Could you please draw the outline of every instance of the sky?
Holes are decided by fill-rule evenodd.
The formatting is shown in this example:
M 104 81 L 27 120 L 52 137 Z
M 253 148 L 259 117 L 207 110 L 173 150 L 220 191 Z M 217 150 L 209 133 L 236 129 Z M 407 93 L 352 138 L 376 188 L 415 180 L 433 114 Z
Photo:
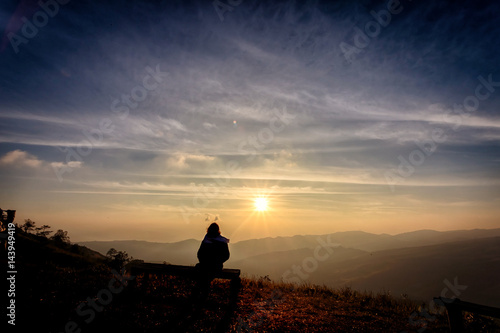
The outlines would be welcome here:
M 171 242 L 191 238 L 201 239 L 209 222 L 217 221 L 231 242 L 253 238 L 329 233 L 352 230 L 394 234 L 424 229 L 449 230 L 500 227 L 500 47 L 499 3 L 486 1 L 253 1 L 249 0 L 183 1 L 21 1 L 1 1 L 0 12 L 2 40 L 0 49 L 0 208 L 15 210 L 18 224 L 27 219 L 68 231 L 72 241 L 137 239 L 158 242 Z M 256 212 L 254 200 L 260 197 L 267 198 L 268 210 Z

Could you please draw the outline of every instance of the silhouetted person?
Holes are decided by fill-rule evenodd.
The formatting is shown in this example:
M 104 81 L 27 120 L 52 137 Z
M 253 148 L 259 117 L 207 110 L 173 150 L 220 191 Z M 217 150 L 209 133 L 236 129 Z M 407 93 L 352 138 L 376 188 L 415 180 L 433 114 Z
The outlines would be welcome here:
M 201 296 L 203 299 L 207 296 L 211 281 L 215 278 L 216 274 L 222 270 L 224 262 L 228 260 L 230 255 L 228 247 L 229 239 L 226 238 L 220 235 L 220 230 L 217 223 L 213 223 L 207 228 L 207 233 L 204 238 L 197 253 L 197 255 L 199 262 L 196 266 L 200 271 L 199 281 L 199 285 Z

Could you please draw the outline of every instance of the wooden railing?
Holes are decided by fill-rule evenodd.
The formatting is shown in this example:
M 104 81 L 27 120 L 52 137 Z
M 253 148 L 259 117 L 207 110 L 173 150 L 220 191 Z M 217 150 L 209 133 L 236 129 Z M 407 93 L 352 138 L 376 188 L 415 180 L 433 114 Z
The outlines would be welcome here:
M 448 313 L 449 324 L 450 326 L 450 331 L 453 333 L 460 333 L 464 332 L 463 312 L 468 312 L 480 315 L 485 316 L 496 318 L 500 318 L 500 309 L 498 308 L 491 307 L 463 301 L 459 299 L 450 299 L 441 297 L 437 297 L 433 299 L 437 304 L 444 305 Z

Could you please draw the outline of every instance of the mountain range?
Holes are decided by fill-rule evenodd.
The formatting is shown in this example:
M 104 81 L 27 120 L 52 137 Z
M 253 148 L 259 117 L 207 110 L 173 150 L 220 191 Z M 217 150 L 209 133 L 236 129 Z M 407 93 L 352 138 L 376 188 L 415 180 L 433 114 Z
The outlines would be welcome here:
M 245 240 L 230 245 L 231 257 L 224 267 L 241 268 L 243 275 L 260 277 L 265 276 L 277 280 L 324 285 L 335 288 L 340 288 L 346 286 L 363 291 L 388 292 L 397 297 L 401 296 L 426 302 L 437 296 L 454 297 L 481 304 L 500 307 L 500 229 L 475 229 L 439 232 L 431 230 L 422 230 L 395 235 L 383 234 L 373 234 L 360 231 L 341 232 L 323 235 L 303 235 Z M 135 258 L 150 262 L 165 262 L 184 265 L 193 265 L 197 262 L 196 254 L 201 240 L 191 239 L 173 243 L 158 243 L 143 241 L 92 241 L 78 243 L 104 254 L 111 248 L 126 252 Z

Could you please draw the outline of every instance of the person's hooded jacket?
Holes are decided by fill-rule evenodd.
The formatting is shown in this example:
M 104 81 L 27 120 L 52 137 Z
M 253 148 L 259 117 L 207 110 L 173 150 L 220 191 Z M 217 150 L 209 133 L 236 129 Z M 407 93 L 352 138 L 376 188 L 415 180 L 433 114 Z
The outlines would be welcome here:
M 229 239 L 219 235 L 214 236 L 207 233 L 204 238 L 197 253 L 197 256 L 201 266 L 206 269 L 211 270 L 221 270 L 224 262 L 228 260 L 230 255 L 228 247 Z

